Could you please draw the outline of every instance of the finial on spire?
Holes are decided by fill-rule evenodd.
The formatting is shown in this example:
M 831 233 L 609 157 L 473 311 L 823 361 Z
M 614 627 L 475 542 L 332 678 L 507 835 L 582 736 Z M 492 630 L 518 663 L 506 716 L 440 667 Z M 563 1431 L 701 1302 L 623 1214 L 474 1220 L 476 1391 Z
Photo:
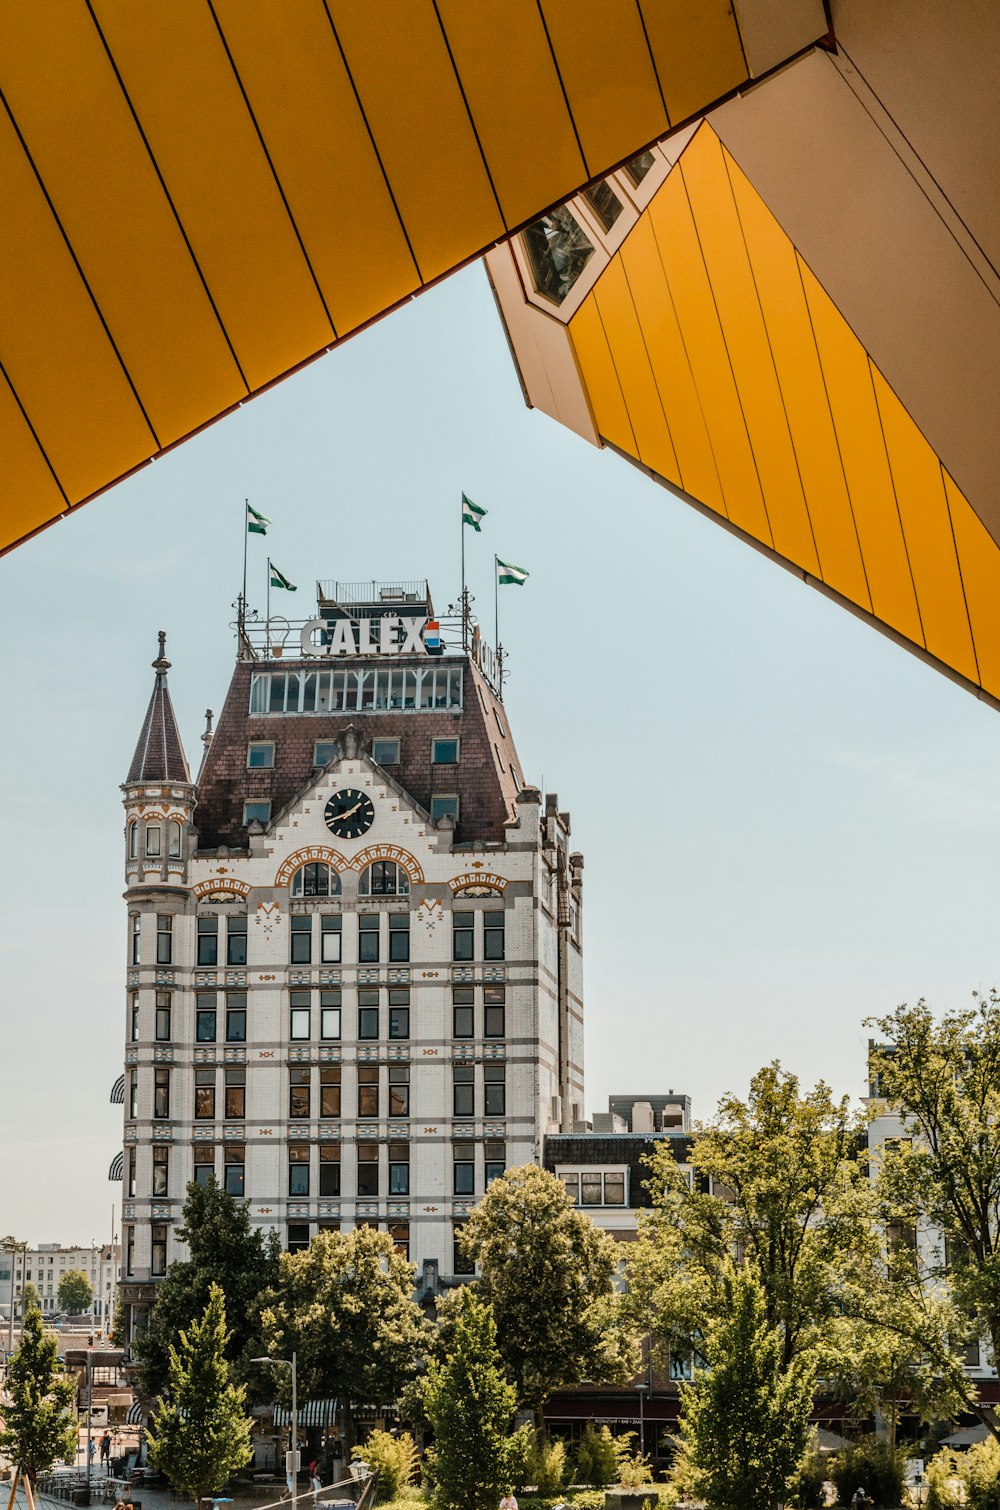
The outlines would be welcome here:
M 158 656 L 151 665 L 159 674 L 164 674 L 170 667 L 171 663 L 166 659 L 165 652 L 166 630 L 158 631 L 159 652 Z
M 202 741 L 206 748 L 210 745 L 213 737 L 213 710 L 207 709 L 205 713 L 206 724 L 205 729 L 201 737 Z

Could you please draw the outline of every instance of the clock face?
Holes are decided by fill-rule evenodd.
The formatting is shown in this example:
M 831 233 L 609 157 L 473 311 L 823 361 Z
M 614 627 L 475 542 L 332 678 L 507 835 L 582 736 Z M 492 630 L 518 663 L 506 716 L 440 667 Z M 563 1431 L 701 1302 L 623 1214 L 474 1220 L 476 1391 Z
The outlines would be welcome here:
M 327 802 L 324 812 L 325 822 L 333 834 L 341 838 L 356 838 L 366 833 L 373 823 L 375 815 L 373 803 L 367 795 L 356 789 L 346 788 L 335 792 Z

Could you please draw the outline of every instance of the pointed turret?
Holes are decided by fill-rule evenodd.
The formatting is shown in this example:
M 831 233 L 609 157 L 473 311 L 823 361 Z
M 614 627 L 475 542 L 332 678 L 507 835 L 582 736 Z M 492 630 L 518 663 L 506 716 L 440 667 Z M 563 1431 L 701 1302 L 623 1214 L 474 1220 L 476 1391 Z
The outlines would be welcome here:
M 159 654 L 152 664 L 156 674 L 153 691 L 127 778 L 128 783 L 155 781 L 190 783 L 191 778 L 167 685 L 167 674 L 170 664 L 165 655 L 165 630 L 159 632 Z

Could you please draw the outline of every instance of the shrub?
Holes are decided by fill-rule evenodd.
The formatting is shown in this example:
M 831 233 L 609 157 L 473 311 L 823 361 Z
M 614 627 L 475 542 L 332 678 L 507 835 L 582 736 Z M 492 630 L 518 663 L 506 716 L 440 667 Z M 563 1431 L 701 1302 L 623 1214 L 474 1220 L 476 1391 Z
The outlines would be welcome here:
M 565 1443 L 561 1439 L 547 1440 L 541 1433 L 537 1433 L 529 1449 L 524 1472 L 526 1482 L 534 1486 L 540 1495 L 558 1494 L 566 1484 L 568 1477 L 568 1467 Z
M 598 1429 L 593 1421 L 587 1423 L 578 1445 L 576 1460 L 576 1477 L 578 1482 L 603 1488 L 614 1483 L 617 1479 L 619 1458 L 610 1429 L 605 1425 Z
M 1000 1497 L 1000 1444 L 992 1437 L 972 1447 L 964 1456 L 959 1465 L 959 1472 L 965 1488 L 967 1502 L 971 1510 L 996 1510 Z
M 903 1449 L 891 1447 L 889 1443 L 872 1438 L 864 1438 L 831 1456 L 828 1475 L 836 1487 L 838 1504 L 848 1506 L 857 1487 L 863 1487 L 878 1507 L 899 1507 L 904 1501 L 906 1453 Z
M 789 1488 L 787 1502 L 801 1510 L 824 1510 L 826 1503 L 826 1486 L 829 1476 L 829 1467 L 826 1457 L 817 1451 L 813 1451 L 806 1454 Z
M 355 1446 L 351 1457 L 365 1461 L 378 1476 L 378 1496 L 381 1501 L 394 1501 L 407 1486 L 412 1485 L 419 1471 L 419 1453 L 414 1439 L 407 1433 L 396 1436 L 381 1430 L 374 1430 L 363 1445 Z
M 964 1503 L 960 1485 L 961 1471 L 956 1454 L 943 1448 L 928 1462 L 925 1473 L 928 1490 L 923 1510 L 955 1510 Z
M 648 1457 L 642 1455 L 634 1447 L 636 1432 L 626 1432 L 612 1439 L 617 1462 L 616 1467 L 616 1482 L 626 1488 L 636 1488 L 652 1482 L 653 1477 Z

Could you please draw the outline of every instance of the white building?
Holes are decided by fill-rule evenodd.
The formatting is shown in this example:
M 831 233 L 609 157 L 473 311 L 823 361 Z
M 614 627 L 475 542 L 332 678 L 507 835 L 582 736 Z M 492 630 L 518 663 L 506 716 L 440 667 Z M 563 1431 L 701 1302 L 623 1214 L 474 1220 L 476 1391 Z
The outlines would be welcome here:
M 216 733 L 192 782 L 169 697 L 162 641 L 152 696 L 126 783 L 127 956 L 123 1229 L 125 1299 L 133 1327 L 141 1325 L 157 1279 L 180 1250 L 173 1235 L 189 1181 L 215 1179 L 248 1204 L 253 1223 L 277 1229 L 288 1249 L 304 1246 L 317 1231 L 368 1222 L 388 1230 L 418 1266 L 425 1293 L 462 1271 L 454 1232 L 496 1171 L 540 1158 L 544 1133 L 573 1127 L 583 1108 L 581 956 L 582 856 L 569 853 L 569 817 L 524 781 L 501 697 L 496 658 L 455 621 L 455 649 L 443 645 L 426 584 L 319 584 L 316 618 L 286 630 L 274 647 L 247 629 Z
M 40 1296 L 43 1314 L 48 1317 L 63 1310 L 58 1301 L 59 1282 L 74 1269 L 83 1272 L 91 1286 L 94 1302 L 88 1313 L 96 1328 L 106 1331 L 113 1319 L 117 1287 L 121 1271 L 121 1249 L 119 1244 L 96 1244 L 68 1247 L 55 1243 L 44 1243 L 15 1254 L 0 1253 L 0 1311 L 5 1317 L 19 1319 L 22 1313 L 21 1298 L 24 1283 L 32 1282 Z

